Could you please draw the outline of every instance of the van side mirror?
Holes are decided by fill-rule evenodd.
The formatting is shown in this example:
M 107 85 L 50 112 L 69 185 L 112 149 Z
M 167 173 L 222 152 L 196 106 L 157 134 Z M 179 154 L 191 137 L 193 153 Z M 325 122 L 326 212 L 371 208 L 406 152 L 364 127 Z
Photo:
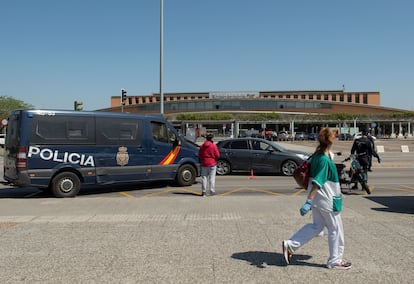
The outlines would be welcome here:
M 170 140 L 170 141 L 173 145 L 174 147 L 179 146 L 181 146 L 181 141 L 178 137 L 174 136 L 176 137 L 172 137 Z

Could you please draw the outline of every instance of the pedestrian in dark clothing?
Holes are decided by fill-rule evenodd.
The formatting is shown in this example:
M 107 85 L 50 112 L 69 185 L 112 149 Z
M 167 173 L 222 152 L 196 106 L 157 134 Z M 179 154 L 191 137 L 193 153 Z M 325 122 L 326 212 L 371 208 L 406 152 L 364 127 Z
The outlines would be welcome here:
M 376 151 L 375 142 L 373 136 L 368 132 L 367 138 L 369 139 L 372 144 L 372 154 L 373 155 L 369 156 L 369 160 L 368 171 L 372 172 L 372 156 L 376 157 L 378 160 L 379 156 L 378 153 Z
M 355 140 L 352 146 L 351 150 L 351 154 L 355 154 L 358 156 L 356 157 L 362 168 L 365 174 L 367 178 L 368 176 L 367 172 L 370 167 L 370 161 L 372 160 L 372 156 L 376 157 L 379 164 L 380 162 L 381 164 L 381 159 L 375 150 L 373 144 L 368 137 L 368 132 L 369 131 L 366 130 L 362 131 L 362 137 Z M 356 189 L 358 188 L 358 187 L 357 183 L 356 181 L 353 187 L 351 188 Z

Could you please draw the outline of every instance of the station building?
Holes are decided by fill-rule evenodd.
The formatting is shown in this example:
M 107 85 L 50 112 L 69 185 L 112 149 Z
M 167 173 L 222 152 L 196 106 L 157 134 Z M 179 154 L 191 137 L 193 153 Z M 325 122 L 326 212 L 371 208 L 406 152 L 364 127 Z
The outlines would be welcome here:
M 327 113 L 339 113 L 343 112 L 350 113 L 379 113 L 389 113 L 399 111 L 394 109 L 380 107 L 380 92 L 346 92 L 343 90 L 332 90 L 330 91 L 259 91 L 227 92 L 207 92 L 185 93 L 168 93 L 164 94 L 164 113 L 169 114 L 191 112 L 222 111 L 255 111 L 288 112 Z M 150 113 L 159 113 L 161 99 L 160 94 L 152 94 L 147 96 L 127 96 L 122 110 L 129 112 Z M 121 96 L 111 96 L 111 108 L 106 110 L 113 111 L 121 111 L 122 103 Z
M 357 119 L 362 113 L 365 117 L 391 114 L 406 111 L 398 109 L 380 106 L 380 91 L 370 91 L 350 92 L 342 90 L 277 91 L 202 92 L 184 93 L 167 93 L 163 94 L 164 99 L 163 110 L 168 119 L 174 121 L 177 114 L 188 113 L 204 113 L 213 112 L 236 113 L 278 113 L 283 114 L 283 118 L 276 121 L 250 122 L 236 122 L 236 133 L 241 128 L 264 128 L 271 129 L 277 132 L 283 128 L 293 132 L 298 129 L 303 131 L 314 132 L 324 125 L 309 118 L 313 115 L 345 113 L 356 117 L 352 121 L 332 122 L 341 129 L 345 123 L 349 133 L 349 125 L 353 124 L 354 128 L 368 127 L 375 126 L 376 134 L 387 136 L 400 136 L 404 133 L 411 134 L 411 120 L 397 121 L 373 121 L 367 118 Z M 161 94 L 154 93 L 149 95 L 139 96 L 126 96 L 122 104 L 122 96 L 111 96 L 111 107 L 100 111 L 156 114 L 160 112 Z M 227 126 L 231 121 L 214 122 L 224 131 L 234 127 Z M 298 114 L 308 115 L 306 121 L 298 121 Z M 211 121 L 197 122 L 202 125 L 215 124 Z M 181 121 L 187 125 L 195 122 Z M 292 120 L 296 120 L 293 125 Z

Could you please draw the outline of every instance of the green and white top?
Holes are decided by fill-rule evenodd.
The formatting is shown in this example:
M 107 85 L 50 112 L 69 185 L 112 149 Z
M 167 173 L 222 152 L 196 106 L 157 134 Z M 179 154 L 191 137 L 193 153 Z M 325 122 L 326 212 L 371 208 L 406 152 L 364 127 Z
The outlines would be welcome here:
M 309 183 L 308 190 L 311 190 L 313 184 L 316 184 L 319 188 L 316 195 L 313 200 L 312 207 L 318 207 L 320 210 L 333 211 L 333 196 L 341 196 L 341 190 L 339 180 L 335 163 L 326 155 L 322 153 L 317 153 L 312 156 L 310 170 L 310 178 Z

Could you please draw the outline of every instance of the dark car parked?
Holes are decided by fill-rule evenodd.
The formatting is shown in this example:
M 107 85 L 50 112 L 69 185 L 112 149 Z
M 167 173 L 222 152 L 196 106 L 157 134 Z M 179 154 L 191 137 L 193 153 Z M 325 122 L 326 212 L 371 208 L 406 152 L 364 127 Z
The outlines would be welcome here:
M 258 138 L 238 138 L 219 141 L 217 144 L 220 152 L 220 157 L 217 164 L 217 174 L 224 175 L 234 172 L 249 172 L 252 170 L 259 173 L 267 173 L 282 174 L 288 176 L 292 175 L 297 166 L 305 159 L 309 158 L 309 153 L 301 151 L 291 150 L 285 148 L 273 142 Z
M 318 133 L 310 133 L 308 136 L 308 140 L 318 140 Z

